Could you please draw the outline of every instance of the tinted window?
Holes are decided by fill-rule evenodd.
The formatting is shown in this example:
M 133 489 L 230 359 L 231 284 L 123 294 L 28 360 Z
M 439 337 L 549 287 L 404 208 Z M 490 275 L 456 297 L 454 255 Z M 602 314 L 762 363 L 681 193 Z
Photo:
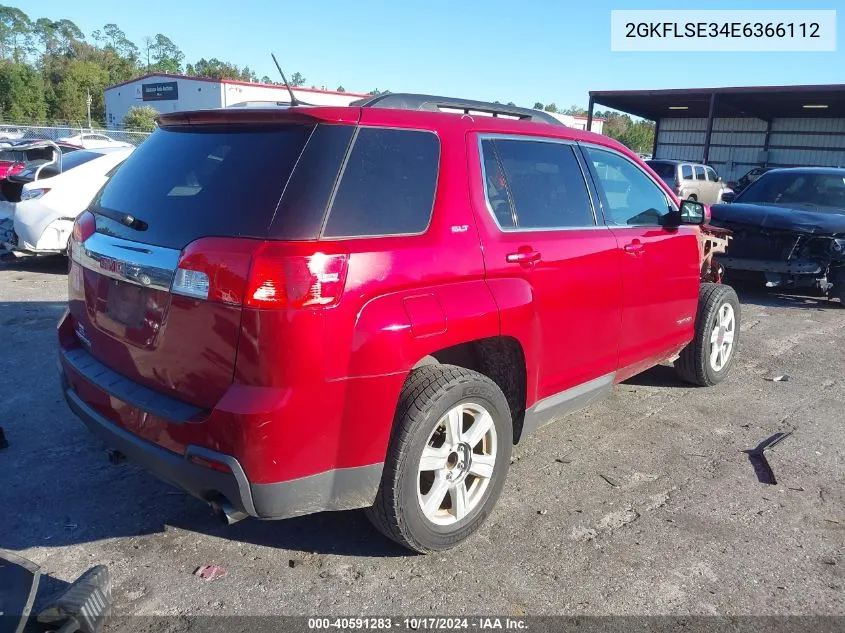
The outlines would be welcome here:
M 663 179 L 674 179 L 675 177 L 677 164 L 673 163 L 651 161 L 647 161 L 648 166 L 660 177 Z
M 420 131 L 372 128 L 361 128 L 356 137 L 332 204 L 323 234 L 328 237 L 371 236 L 421 233 L 427 228 L 431 215 L 437 179 L 439 158 L 439 140 L 433 133 Z
M 681 166 L 682 179 L 689 180 L 693 179 L 693 174 L 691 166 L 686 164 Z
M 613 152 L 587 147 L 587 152 L 593 164 L 606 199 L 605 216 L 609 224 L 625 226 L 660 226 L 664 217 L 670 210 L 668 200 L 662 189 L 639 168 L 619 154 Z
M 482 146 L 488 202 L 501 228 L 530 229 L 595 226 L 595 219 L 583 175 L 572 146 L 562 143 L 524 140 L 497 139 L 483 141 Z
M 812 208 L 830 208 L 838 210 L 845 209 L 845 169 L 841 174 L 794 171 L 768 172 L 761 176 L 738 196 L 736 200 L 745 203 L 770 204 L 779 204 Z
M 699 165 L 694 166 L 695 179 L 699 181 L 705 181 L 705 174 L 704 167 Z
M 718 180 L 718 176 L 715 171 L 711 168 L 707 167 L 705 168 L 707 180 L 711 182 L 717 182 Z
M 339 170 L 349 146 L 355 127 L 347 125 L 318 125 L 312 134 L 285 189 L 269 233 L 270 238 L 293 240 L 314 239 L 319 235 L 331 194 L 335 186 Z
M 108 182 L 94 203 L 94 210 L 117 221 L 128 213 L 148 226 L 143 230 L 136 230 L 113 221 L 98 221 L 98 230 L 136 241 L 180 249 L 201 236 L 266 237 L 268 227 L 291 172 L 314 127 L 305 125 L 263 126 L 232 125 L 160 128 L 135 150 Z M 68 160 L 84 152 L 68 154 Z
M 102 156 L 102 153 L 93 151 L 79 150 L 68 154 L 64 154 L 61 160 L 61 167 L 63 172 L 67 171 Z

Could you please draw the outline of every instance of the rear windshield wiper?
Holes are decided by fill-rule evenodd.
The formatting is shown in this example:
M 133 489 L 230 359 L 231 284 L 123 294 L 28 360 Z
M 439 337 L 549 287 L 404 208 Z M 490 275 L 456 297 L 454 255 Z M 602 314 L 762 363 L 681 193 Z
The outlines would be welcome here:
M 130 214 L 99 207 L 96 212 L 109 218 L 123 225 L 138 231 L 146 231 L 149 225 L 144 221 Z

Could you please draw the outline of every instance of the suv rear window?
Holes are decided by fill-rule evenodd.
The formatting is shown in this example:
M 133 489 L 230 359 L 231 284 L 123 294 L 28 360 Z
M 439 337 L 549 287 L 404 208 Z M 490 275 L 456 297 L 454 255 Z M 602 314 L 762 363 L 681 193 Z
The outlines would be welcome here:
M 127 239 L 176 249 L 180 249 L 201 236 L 265 237 L 286 183 L 314 127 L 309 125 L 255 126 L 241 125 L 160 128 L 135 150 L 105 186 L 91 208 L 96 212 L 118 222 L 98 221 L 98 230 Z M 127 213 L 146 225 L 142 231 L 125 226 L 119 222 Z M 69 161 L 85 151 L 70 153 L 65 160 Z
M 652 161 L 646 161 L 646 164 L 662 179 L 674 179 L 676 175 L 677 164 L 673 163 Z
M 103 156 L 104 155 L 100 152 L 81 150 L 63 155 L 61 162 L 62 171 L 65 172 L 88 162 Z
M 365 128 L 359 130 L 339 183 L 323 233 L 324 238 L 415 234 L 425 232 L 430 220 L 435 193 L 439 160 L 439 140 L 435 134 L 425 131 L 399 129 Z

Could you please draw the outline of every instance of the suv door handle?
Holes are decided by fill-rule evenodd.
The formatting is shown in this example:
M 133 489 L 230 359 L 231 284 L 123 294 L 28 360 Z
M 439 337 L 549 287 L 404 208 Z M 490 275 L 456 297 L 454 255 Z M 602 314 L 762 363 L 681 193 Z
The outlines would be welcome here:
M 508 254 L 506 256 L 506 261 L 510 263 L 529 264 L 537 262 L 541 259 L 541 253 L 532 249 L 529 247 L 521 247 L 517 252 Z
M 623 248 L 625 252 L 636 256 L 642 255 L 644 251 L 645 245 L 640 242 L 639 240 L 635 239 L 631 243 L 625 244 Z

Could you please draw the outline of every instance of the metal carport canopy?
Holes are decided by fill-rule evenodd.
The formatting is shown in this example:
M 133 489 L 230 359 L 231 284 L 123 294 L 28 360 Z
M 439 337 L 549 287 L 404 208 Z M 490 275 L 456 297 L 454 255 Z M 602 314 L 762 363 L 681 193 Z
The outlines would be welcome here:
M 845 117 L 845 84 L 827 85 L 732 87 L 684 89 L 602 91 L 590 91 L 589 96 L 588 130 L 595 105 L 600 105 L 654 121 L 668 117 L 752 117 L 769 121 L 774 118 L 797 117 Z M 805 106 L 828 106 L 824 107 L 809 107 Z

